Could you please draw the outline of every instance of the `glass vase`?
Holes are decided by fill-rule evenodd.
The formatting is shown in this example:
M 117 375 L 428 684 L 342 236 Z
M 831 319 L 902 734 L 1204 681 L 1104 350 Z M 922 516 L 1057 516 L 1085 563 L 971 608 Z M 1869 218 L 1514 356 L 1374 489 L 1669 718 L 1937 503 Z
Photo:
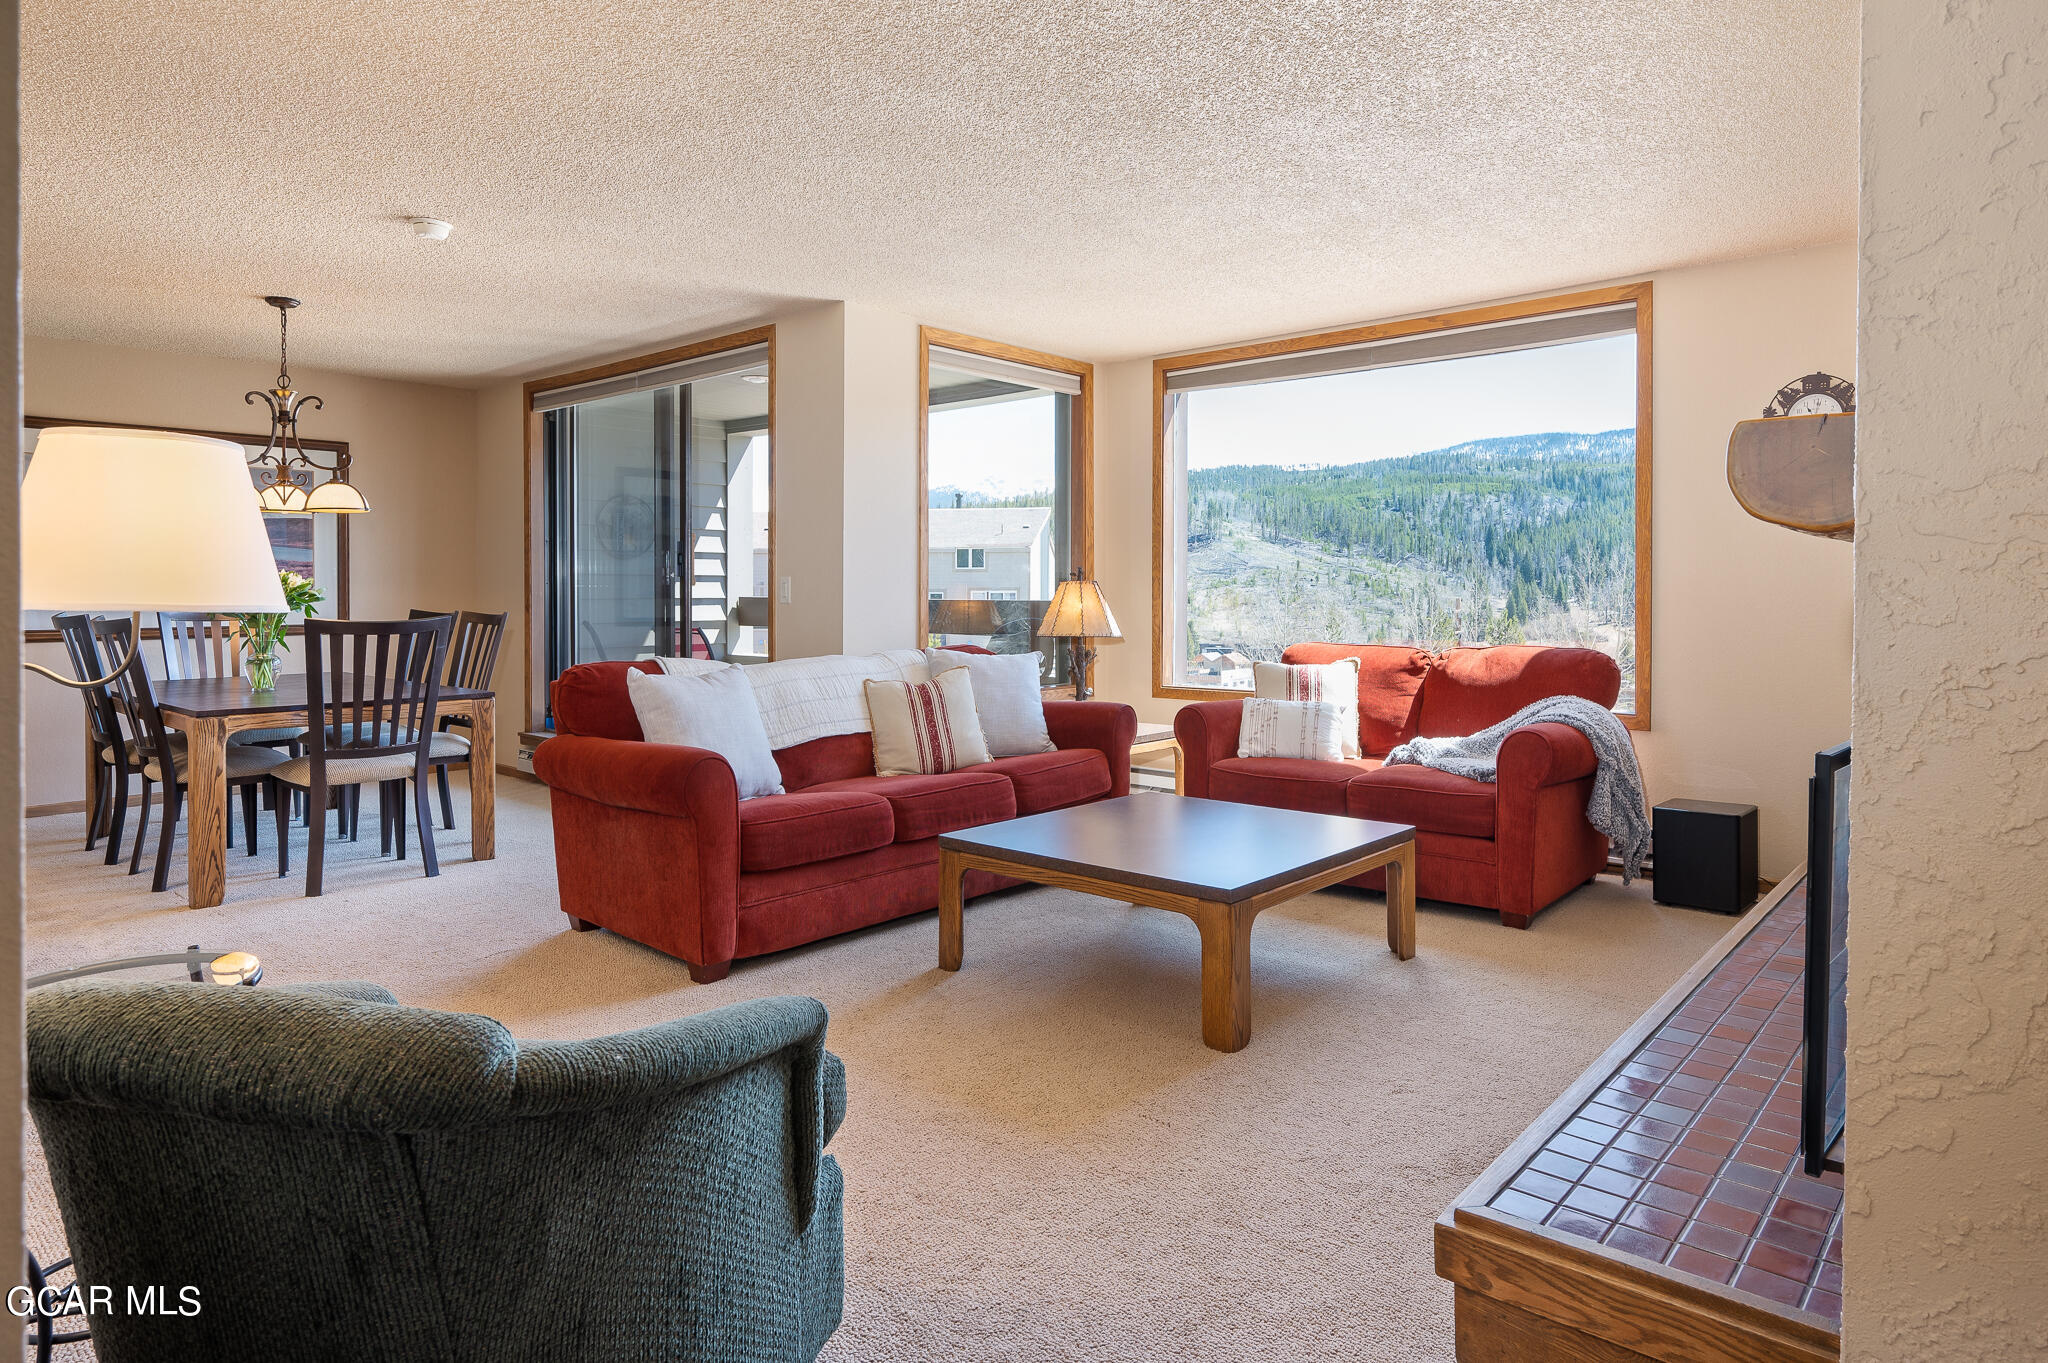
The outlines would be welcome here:
M 261 693 L 274 691 L 278 659 L 274 653 L 251 653 L 245 659 L 245 671 L 253 691 Z

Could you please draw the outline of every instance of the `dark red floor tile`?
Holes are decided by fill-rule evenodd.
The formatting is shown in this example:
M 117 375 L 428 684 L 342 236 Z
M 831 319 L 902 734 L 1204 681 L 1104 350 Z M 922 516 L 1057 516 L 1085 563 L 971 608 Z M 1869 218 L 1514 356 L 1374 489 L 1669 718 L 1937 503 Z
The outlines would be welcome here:
M 1688 1216 L 1699 1203 L 1699 1196 L 1657 1183 L 1650 1183 L 1642 1186 L 1636 1195 L 1639 1201 L 1663 1210 Z
M 1613 1223 L 1607 1219 L 1590 1215 L 1572 1208 L 1562 1208 L 1552 1214 L 1547 1223 L 1553 1229 L 1566 1233 L 1581 1236 L 1596 1243 L 1600 1243 L 1613 1227 Z
M 1652 1263 L 1661 1263 L 1671 1248 L 1671 1241 L 1636 1229 L 1624 1224 L 1611 1231 L 1605 1243 L 1612 1249 L 1633 1255 Z
M 1627 1205 L 1625 1198 L 1583 1184 L 1570 1192 L 1564 1199 L 1565 1206 L 1611 1221 L 1620 1216 Z
M 1672 1212 L 1638 1202 L 1632 1204 L 1624 1213 L 1621 1219 L 1622 1223 L 1667 1241 L 1674 1240 L 1683 1230 L 1685 1218 Z
M 1840 1264 L 1823 1262 L 1817 1270 L 1814 1281 L 1815 1289 L 1839 1295 L 1842 1284 L 1842 1270 Z
M 1597 1167 L 1611 1169 L 1639 1181 L 1650 1177 L 1660 1166 L 1656 1160 L 1645 1156 L 1629 1153 L 1617 1147 L 1610 1147 L 1597 1162 Z
M 1669 1147 L 1670 1143 L 1632 1130 L 1623 1132 L 1612 1144 L 1611 1149 L 1650 1158 L 1661 1158 Z
M 1711 1193 L 1712 1198 L 1756 1214 L 1761 1217 L 1773 1203 L 1774 1198 L 1772 1192 L 1729 1180 L 1716 1181 Z
M 1552 1204 L 1512 1189 L 1507 1189 L 1495 1195 L 1490 1205 L 1494 1209 L 1538 1223 L 1543 1222 L 1555 1209 Z
M 1566 1134 L 1577 1137 L 1603 1147 L 1619 1133 L 1619 1128 L 1606 1125 L 1581 1116 L 1572 1119 L 1563 1129 Z
M 1629 1131 L 1665 1141 L 1673 1141 L 1683 1134 L 1684 1127 L 1647 1116 L 1640 1115 L 1631 1121 Z
M 1824 1232 L 1832 1222 L 1833 1216 L 1831 1211 L 1788 1197 L 1782 1191 L 1770 1210 L 1771 1218 L 1817 1232 Z
M 1730 1148 L 1746 1134 L 1748 1127 L 1743 1123 L 1718 1117 L 1706 1116 L 1696 1121 L 1693 1126 L 1693 1131 L 1699 1134 L 1715 1136 L 1728 1142 Z
M 1689 1147 L 1679 1146 L 1667 1154 L 1667 1162 L 1701 1173 L 1711 1175 L 1720 1169 L 1722 1161 L 1718 1158 Z
M 1759 1241 L 1777 1245 L 1813 1260 L 1821 1257 L 1826 1237 L 1821 1231 L 1809 1229 L 1771 1216 L 1759 1228 L 1757 1234 Z
M 1759 1242 L 1751 1246 L 1745 1261 L 1748 1265 L 1768 1271 L 1804 1284 L 1813 1276 L 1817 1263 L 1815 1256 L 1798 1254 L 1773 1244 Z
M 1737 1273 L 1733 1285 L 1739 1289 L 1751 1292 L 1788 1306 L 1798 1307 L 1806 1292 L 1805 1285 L 1753 1267 L 1745 1267 Z
M 1583 1185 L 1626 1198 L 1632 1196 L 1641 1185 L 1643 1179 L 1597 1164 L 1582 1178 Z
M 1731 1230 L 1747 1241 L 1760 1222 L 1758 1214 L 1716 1199 L 1710 1195 L 1699 1207 L 1695 1214 L 1699 1220 Z
M 1667 1263 L 1672 1267 L 1724 1285 L 1733 1274 L 1736 1266 L 1732 1260 L 1683 1244 L 1674 1249 Z
M 1547 1142 L 1550 1148 L 1573 1158 L 1582 1160 L 1590 1164 L 1598 1156 L 1603 1146 L 1566 1133 L 1560 1133 Z
M 1720 1172 L 1722 1177 L 1766 1189 L 1776 1189 L 1782 1176 L 1782 1171 L 1774 1172 L 1752 1164 L 1737 1161 L 1728 1163 Z
M 1589 1166 L 1586 1162 L 1570 1158 L 1551 1150 L 1546 1149 L 1532 1158 L 1529 1163 L 1529 1168 L 1574 1183 Z
M 1666 1163 L 1650 1176 L 1655 1183 L 1674 1188 L 1697 1197 L 1704 1197 L 1713 1182 L 1711 1176 L 1679 1165 Z
M 1598 1121 L 1619 1127 L 1625 1127 L 1629 1118 L 1640 1109 L 1646 1100 L 1640 1096 L 1611 1089 L 1603 1089 L 1588 1105 L 1586 1114 Z
M 1749 1247 L 1746 1237 L 1727 1228 L 1696 1220 L 1689 1223 L 1679 1238 L 1682 1243 L 1733 1259 L 1739 1258 Z
M 1513 1189 L 1553 1203 L 1561 1203 L 1573 1186 L 1572 1182 L 1530 1169 L 1524 1169 L 1509 1185 Z
M 1806 1301 L 1805 1309 L 1818 1315 L 1839 1321 L 1842 1316 L 1841 1298 L 1837 1294 L 1816 1290 L 1808 1293 Z

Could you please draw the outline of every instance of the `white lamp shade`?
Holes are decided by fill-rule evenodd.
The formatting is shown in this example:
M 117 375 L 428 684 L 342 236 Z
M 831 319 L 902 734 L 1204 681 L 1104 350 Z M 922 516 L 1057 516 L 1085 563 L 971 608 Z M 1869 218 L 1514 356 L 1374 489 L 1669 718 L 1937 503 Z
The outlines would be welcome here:
M 42 430 L 21 488 L 22 607 L 29 609 L 124 612 L 159 611 L 283 612 L 287 609 L 271 545 L 241 448 L 229 442 L 179 433 L 87 427 L 61 427 Z
M 1096 638 L 1121 638 L 1117 625 L 1098 584 L 1091 580 L 1068 579 L 1060 582 L 1038 633 L 1042 636 Z
M 370 508 L 361 492 L 349 483 L 338 480 L 330 480 L 317 485 L 304 495 L 303 510 L 309 513 L 354 514 L 369 512 Z

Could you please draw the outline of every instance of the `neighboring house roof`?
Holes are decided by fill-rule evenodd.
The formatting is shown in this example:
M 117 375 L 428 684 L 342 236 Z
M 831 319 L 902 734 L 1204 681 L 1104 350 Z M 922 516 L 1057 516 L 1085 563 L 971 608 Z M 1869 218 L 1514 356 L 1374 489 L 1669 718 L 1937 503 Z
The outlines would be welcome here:
M 934 550 L 974 547 L 992 548 L 1029 546 L 1044 533 L 1051 515 L 1051 508 L 1042 507 L 1006 508 L 932 508 L 929 512 L 929 547 Z

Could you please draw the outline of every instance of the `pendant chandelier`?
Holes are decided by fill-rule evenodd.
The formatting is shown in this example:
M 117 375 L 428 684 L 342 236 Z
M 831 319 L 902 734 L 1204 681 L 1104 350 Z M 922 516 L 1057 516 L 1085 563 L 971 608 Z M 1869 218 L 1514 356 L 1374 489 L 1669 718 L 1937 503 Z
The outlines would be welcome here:
M 309 403 L 316 411 L 325 405 L 319 397 L 294 393 L 288 369 L 288 312 L 300 305 L 299 299 L 268 295 L 263 301 L 278 310 L 280 327 L 280 364 L 274 388 L 247 392 L 245 403 L 265 402 L 271 414 L 271 431 L 266 449 L 249 464 L 263 476 L 258 500 L 264 512 L 276 514 L 355 514 L 371 510 L 362 494 L 348 482 L 348 455 L 336 452 L 323 461 L 303 448 L 298 431 L 299 412 Z M 327 481 L 312 484 L 314 473 L 327 474 Z

